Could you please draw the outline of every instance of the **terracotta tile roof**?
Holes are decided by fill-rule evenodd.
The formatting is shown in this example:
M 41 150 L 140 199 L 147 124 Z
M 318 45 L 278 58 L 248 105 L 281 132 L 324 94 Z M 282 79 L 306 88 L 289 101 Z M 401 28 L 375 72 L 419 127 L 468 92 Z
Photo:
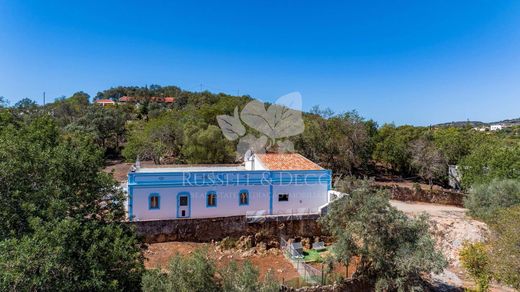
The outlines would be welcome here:
M 319 170 L 323 169 L 320 166 L 301 155 L 297 153 L 267 153 L 265 154 L 255 154 L 265 167 L 270 170 Z
M 128 96 L 124 96 L 120 98 L 119 97 L 119 102 L 127 102 L 132 100 L 133 98 Z
M 175 102 L 175 98 L 173 97 L 165 97 L 164 100 L 165 103 L 171 103 Z

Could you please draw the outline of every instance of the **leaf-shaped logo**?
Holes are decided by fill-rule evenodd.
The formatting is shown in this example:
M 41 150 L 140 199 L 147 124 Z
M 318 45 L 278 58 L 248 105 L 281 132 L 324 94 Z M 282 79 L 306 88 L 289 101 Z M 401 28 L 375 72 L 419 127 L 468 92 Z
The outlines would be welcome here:
M 258 138 L 251 134 L 248 134 L 240 139 L 238 144 L 237 147 L 237 152 L 243 155 L 244 154 L 249 150 L 253 151 L 253 153 L 265 153 L 266 149 L 266 145 L 268 141 L 267 137 L 263 135 Z
M 238 113 L 238 107 L 235 107 L 234 112 L 234 116 L 222 115 L 217 116 L 217 120 L 220 127 L 224 135 L 227 139 L 232 141 L 244 135 L 246 131 L 245 127 L 241 123 Z
M 289 152 L 294 152 L 294 146 L 293 142 L 288 139 L 284 140 L 281 140 L 277 142 L 278 151 L 282 153 Z
M 241 113 L 242 120 L 249 126 L 263 133 L 272 139 L 283 138 L 297 135 L 303 132 L 304 128 L 304 123 L 302 118 L 301 103 L 301 95 L 297 92 L 282 97 L 274 104 L 270 105 L 266 111 L 264 104 L 256 100 L 252 101 L 245 106 Z

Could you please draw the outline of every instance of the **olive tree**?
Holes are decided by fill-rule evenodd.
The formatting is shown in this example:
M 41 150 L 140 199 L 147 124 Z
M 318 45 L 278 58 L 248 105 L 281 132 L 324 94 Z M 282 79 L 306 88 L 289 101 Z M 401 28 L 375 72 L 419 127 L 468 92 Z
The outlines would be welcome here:
M 434 241 L 428 231 L 427 217 L 410 218 L 390 205 L 388 194 L 381 190 L 374 190 L 366 184 L 347 195 L 331 203 L 328 214 L 320 221 L 324 228 L 332 234 L 336 240 L 333 249 L 338 260 L 345 263 L 349 260 L 345 257 L 354 256 L 360 258 L 354 277 L 370 282 L 373 282 L 378 290 L 409 289 L 421 285 L 421 274 L 433 272 L 437 273 L 441 272 L 447 263 L 441 252 L 436 250 Z
M 447 163 L 442 153 L 435 146 L 432 142 L 424 138 L 413 140 L 410 144 L 410 150 L 412 159 L 411 162 L 412 167 L 416 170 L 418 175 L 423 179 L 427 181 L 431 189 L 433 185 L 433 180 L 446 176 L 447 172 Z

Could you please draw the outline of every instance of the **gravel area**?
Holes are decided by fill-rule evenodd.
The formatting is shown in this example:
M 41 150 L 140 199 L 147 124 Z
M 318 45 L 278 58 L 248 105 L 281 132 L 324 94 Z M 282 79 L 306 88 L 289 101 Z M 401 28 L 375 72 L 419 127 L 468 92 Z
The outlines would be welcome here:
M 443 252 L 449 262 L 449 266 L 444 272 L 439 275 L 432 275 L 433 282 L 441 283 L 457 287 L 473 287 L 474 284 L 465 273 L 459 260 L 459 253 L 463 243 L 466 241 L 473 242 L 484 241 L 488 236 L 489 230 L 486 224 L 480 221 L 475 220 L 466 215 L 466 209 L 454 206 L 412 202 L 405 202 L 392 200 L 391 204 L 398 209 L 410 216 L 415 216 L 426 212 L 430 217 L 430 230 L 436 239 L 437 245 Z M 498 285 L 491 285 L 491 291 L 514 291 L 512 289 Z

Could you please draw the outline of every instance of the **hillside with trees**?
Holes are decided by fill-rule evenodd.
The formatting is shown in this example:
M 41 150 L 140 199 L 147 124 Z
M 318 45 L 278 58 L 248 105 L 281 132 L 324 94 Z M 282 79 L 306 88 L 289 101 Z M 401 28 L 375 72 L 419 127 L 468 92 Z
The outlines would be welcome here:
M 54 118 L 62 132 L 73 135 L 89 135 L 102 150 L 106 159 L 123 159 L 127 161 L 152 160 L 158 164 L 179 163 L 235 163 L 241 160 L 234 151 L 238 141 L 229 141 L 221 134 L 216 115 L 233 115 L 235 108 L 241 109 L 254 98 L 247 96 L 235 96 L 219 93 L 185 91 L 175 86 L 162 86 L 154 85 L 147 87 L 115 87 L 100 92 L 93 98 L 80 91 L 67 98 L 63 97 L 42 107 L 26 98 L 7 109 L 15 118 L 25 118 L 35 115 L 46 114 Z M 510 127 L 494 132 L 479 132 L 468 127 L 418 127 L 409 125 L 397 126 L 393 124 L 379 125 L 372 120 L 361 116 L 355 111 L 335 113 L 329 109 L 322 109 L 317 106 L 304 114 L 305 131 L 301 134 L 290 138 L 296 151 L 332 171 L 336 175 L 370 176 L 380 174 L 391 174 L 429 184 L 447 185 L 447 165 L 460 165 L 464 189 L 469 189 L 473 183 L 490 181 L 496 178 L 519 178 L 518 170 L 520 135 L 518 127 Z M 131 100 L 104 107 L 91 102 L 100 99 L 109 99 L 117 102 L 124 96 Z M 159 102 L 163 97 L 172 97 L 173 103 Z
M 186 278 L 180 283 L 157 271 L 144 275 L 143 244 L 129 225 L 124 224 L 124 195 L 111 175 L 101 171 L 109 160 L 150 160 L 157 164 L 203 164 L 240 163 L 242 158 L 235 153 L 238 141 L 226 140 L 219 127 L 217 115 L 233 115 L 236 109 L 241 110 L 254 97 L 185 91 L 175 86 L 152 86 L 146 87 L 115 87 L 97 93 L 93 98 L 81 91 L 42 106 L 29 99 L 24 99 L 10 106 L 6 98 L 0 98 L 0 290 L 74 290 L 86 291 L 127 290 L 154 290 L 167 290 L 172 287 L 197 287 Z M 499 131 L 479 132 L 467 126 L 418 127 L 409 125 L 379 124 L 355 111 L 339 112 L 314 107 L 311 111 L 302 113 L 306 131 L 290 138 L 295 150 L 333 172 L 337 182 L 335 187 L 353 194 L 349 199 L 338 200 L 330 212 L 347 215 L 324 218 L 323 223 L 339 243 L 338 262 L 347 261 L 353 256 L 362 257 L 360 275 L 369 278 L 381 289 L 405 289 L 416 286 L 419 275 L 432 271 L 440 271 L 445 264 L 427 233 L 426 218 L 408 219 L 400 212 L 389 207 L 387 194 L 361 185 L 346 187 L 345 180 L 367 177 L 389 177 L 448 188 L 448 165 L 457 165 L 461 176 L 462 194 L 471 215 L 490 224 L 494 236 L 482 247 L 469 247 L 464 254 L 466 267 L 485 288 L 490 278 L 519 288 L 520 265 L 509 254 L 518 255 L 518 219 L 520 168 L 520 127 L 512 126 Z M 205 283 L 220 288 L 239 285 L 233 274 L 237 267 L 221 271 L 224 283 Z M 257 279 L 254 271 L 245 266 L 239 273 L 252 274 L 249 285 L 271 291 L 271 284 Z M 203 270 L 205 262 L 193 259 L 203 277 L 213 277 Z M 171 271 L 191 263 L 178 258 Z M 94 103 L 99 99 L 113 100 L 116 104 L 104 106 Z M 397 233 L 379 233 L 376 226 L 386 226 Z M 359 210 L 360 204 L 375 212 Z M 132 97 L 121 103 L 121 97 Z M 168 96 L 173 102 L 162 102 Z M 475 269 L 484 265 L 485 271 Z M 502 255 L 500 263 L 495 255 Z

